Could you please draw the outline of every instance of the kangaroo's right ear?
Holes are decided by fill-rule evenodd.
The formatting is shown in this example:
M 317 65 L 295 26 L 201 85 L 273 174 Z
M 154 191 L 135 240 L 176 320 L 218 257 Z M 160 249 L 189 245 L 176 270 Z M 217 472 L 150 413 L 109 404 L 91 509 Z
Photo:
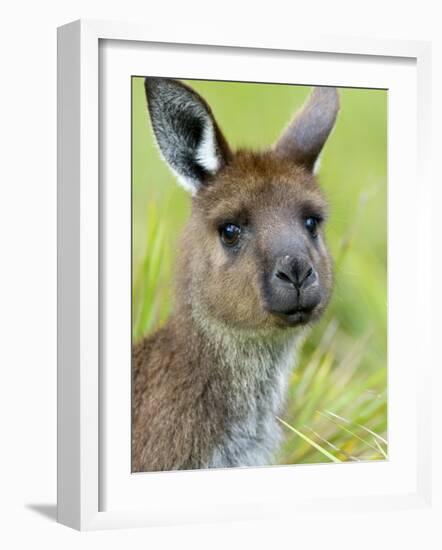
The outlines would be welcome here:
M 193 194 L 227 163 L 231 154 L 228 146 L 206 102 L 193 90 L 179 81 L 163 78 L 147 77 L 145 81 L 145 87 L 148 104 L 148 108 L 155 136 L 162 155 L 173 171 L 184 188 Z

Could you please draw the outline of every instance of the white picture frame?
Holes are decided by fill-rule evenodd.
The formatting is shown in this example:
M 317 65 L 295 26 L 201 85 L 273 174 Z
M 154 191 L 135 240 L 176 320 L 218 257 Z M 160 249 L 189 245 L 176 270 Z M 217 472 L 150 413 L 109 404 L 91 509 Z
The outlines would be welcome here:
M 430 46 L 424 42 L 387 41 L 337 37 L 320 38 L 286 37 L 267 45 L 265 38 L 227 41 L 185 35 L 160 36 L 140 25 L 111 22 L 75 21 L 58 29 L 58 458 L 58 522 L 81 530 L 272 517 L 332 510 L 390 511 L 401 508 L 430 509 L 432 496 L 430 412 L 431 326 L 431 247 L 428 239 L 432 190 L 428 173 Z M 400 290 L 421 280 L 410 306 L 411 312 L 421 312 L 419 321 L 407 328 L 398 323 L 389 326 L 389 338 L 410 342 L 402 356 L 394 351 L 388 356 L 392 365 L 389 426 L 391 431 L 388 462 L 368 464 L 250 469 L 134 475 L 126 468 L 128 423 L 115 392 L 126 388 L 116 376 L 103 383 L 103 349 L 104 303 L 109 303 L 108 286 L 127 280 L 127 271 L 119 272 L 114 259 L 126 266 L 128 240 L 121 238 L 121 256 L 104 254 L 106 235 L 113 225 L 102 221 L 101 212 L 108 221 L 128 197 L 113 192 L 105 196 L 100 183 L 108 165 L 99 166 L 103 145 L 103 122 L 111 96 L 103 103 L 99 88 L 105 80 L 116 95 L 121 78 L 134 73 L 151 44 L 149 75 L 155 75 L 154 61 L 165 63 L 160 51 L 169 48 L 171 68 L 199 51 L 194 64 L 185 69 L 186 77 L 202 77 L 201 69 L 208 71 L 215 51 L 229 58 L 232 68 L 241 56 L 270 56 L 286 60 L 297 54 L 310 56 L 299 82 L 318 81 L 309 67 L 317 56 L 326 64 L 334 62 L 334 71 L 323 74 L 327 84 L 368 86 L 369 60 L 375 60 L 380 66 L 372 70 L 371 85 L 382 85 L 394 64 L 397 69 L 397 94 L 390 103 L 393 125 L 397 125 L 407 105 L 411 114 L 407 137 L 403 136 L 404 163 L 398 164 L 398 143 L 389 144 L 389 181 L 403 181 L 402 214 L 392 193 L 389 197 L 389 232 L 392 243 L 397 242 L 409 208 L 417 204 L 418 232 L 413 231 L 419 258 L 417 270 L 399 277 L 402 257 L 393 246 L 389 254 L 390 314 L 400 302 Z M 394 411 L 407 401 L 408 425 L 415 426 L 410 456 L 401 456 L 400 427 L 395 428 Z M 130 151 L 123 142 L 108 143 L 108 157 L 119 160 L 113 173 L 125 177 Z M 106 428 L 106 403 L 110 399 L 123 414 L 113 419 L 116 434 L 110 443 Z M 121 279 L 103 284 L 110 261 Z M 125 352 L 131 319 L 115 356 Z M 283 65 L 278 74 L 264 75 L 264 80 L 282 81 Z M 350 63 L 355 65 L 351 85 L 344 79 Z M 123 140 L 128 139 L 124 120 L 116 123 Z M 282 490 L 289 482 L 296 483 L 296 496 Z M 399 385 L 395 374 L 401 362 L 404 381 Z M 120 323 L 125 323 L 125 304 L 119 305 Z M 239 496 L 222 488 L 240 487 Z M 413 197 L 406 191 L 414 185 L 417 190 Z M 422 359 L 417 377 L 417 352 Z M 108 188 L 119 191 L 115 182 Z M 420 180 L 416 188 L 416 169 Z M 219 61 L 218 70 L 227 64 Z M 253 79 L 251 72 L 242 78 Z M 216 493 L 217 499 L 206 497 Z

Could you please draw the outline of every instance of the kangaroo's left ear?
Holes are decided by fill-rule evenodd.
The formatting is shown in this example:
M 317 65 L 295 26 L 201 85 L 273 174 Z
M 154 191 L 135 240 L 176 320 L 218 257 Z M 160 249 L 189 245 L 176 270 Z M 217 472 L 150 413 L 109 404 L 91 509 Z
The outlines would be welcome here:
M 182 186 L 194 194 L 217 172 L 225 165 L 231 154 L 228 146 L 219 128 L 207 103 L 193 90 L 179 81 L 171 79 L 149 77 L 144 80 L 148 107 L 154 133 L 161 152 L 164 158 L 177 177 Z
M 339 107 L 339 96 L 335 87 L 316 87 L 302 109 L 295 117 L 273 148 L 276 153 L 287 158 L 291 158 L 294 162 L 303 165 L 309 170 L 313 170 L 320 153 L 335 123 Z

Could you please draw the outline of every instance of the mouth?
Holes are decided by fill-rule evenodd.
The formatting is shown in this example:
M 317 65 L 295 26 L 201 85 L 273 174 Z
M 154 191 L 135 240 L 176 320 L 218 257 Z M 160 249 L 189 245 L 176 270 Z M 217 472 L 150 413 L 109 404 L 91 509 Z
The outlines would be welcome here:
M 283 312 L 279 311 L 271 311 L 272 314 L 282 321 L 283 321 L 284 325 L 289 326 L 304 325 L 308 323 L 311 319 L 314 308 L 307 308 L 297 307 Z

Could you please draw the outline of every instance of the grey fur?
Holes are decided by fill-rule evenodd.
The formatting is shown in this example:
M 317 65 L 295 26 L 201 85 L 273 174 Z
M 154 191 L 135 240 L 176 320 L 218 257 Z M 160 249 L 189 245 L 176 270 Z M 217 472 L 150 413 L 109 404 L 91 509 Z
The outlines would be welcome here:
M 313 170 L 316 162 L 327 139 L 334 126 L 339 108 L 339 96 L 335 87 L 316 87 L 301 112 L 296 115 L 294 119 L 289 125 L 275 146 L 275 151 L 283 156 L 290 157 L 297 163 L 305 165 L 309 170 Z
M 271 464 L 282 437 L 281 427 L 276 418 L 283 412 L 287 386 L 289 377 L 295 365 L 296 344 L 302 331 L 300 328 L 279 335 L 259 331 L 233 330 L 209 317 L 207 312 L 203 315 L 194 311 L 194 319 L 204 334 L 208 345 L 212 348 L 215 356 L 222 359 L 216 369 L 222 371 L 222 376 L 231 380 L 231 391 L 225 396 L 227 408 L 231 413 L 223 438 L 214 450 L 211 459 L 201 467 L 214 468 L 250 466 L 261 466 Z

